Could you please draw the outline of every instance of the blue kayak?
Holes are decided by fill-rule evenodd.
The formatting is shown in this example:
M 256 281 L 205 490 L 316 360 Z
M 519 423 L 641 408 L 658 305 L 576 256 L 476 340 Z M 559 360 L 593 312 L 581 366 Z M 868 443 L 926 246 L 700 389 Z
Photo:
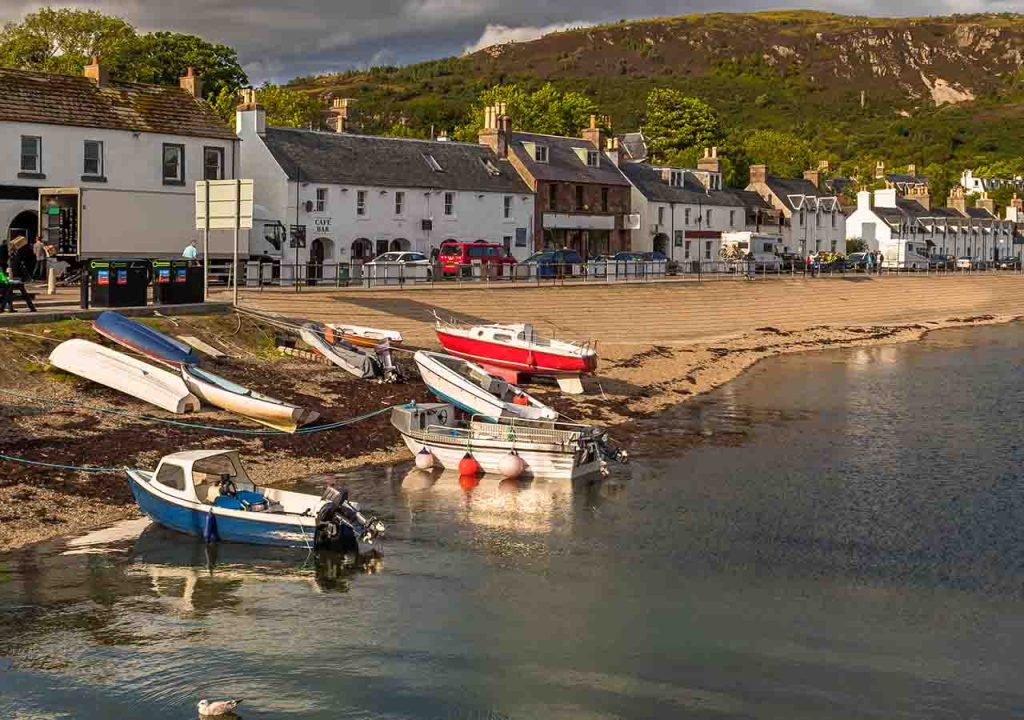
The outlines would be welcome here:
M 107 311 L 100 314 L 93 322 L 92 327 L 99 334 L 116 343 L 163 364 L 174 366 L 186 365 L 191 366 L 199 364 L 199 359 L 191 347 L 177 340 L 134 320 L 112 311 Z

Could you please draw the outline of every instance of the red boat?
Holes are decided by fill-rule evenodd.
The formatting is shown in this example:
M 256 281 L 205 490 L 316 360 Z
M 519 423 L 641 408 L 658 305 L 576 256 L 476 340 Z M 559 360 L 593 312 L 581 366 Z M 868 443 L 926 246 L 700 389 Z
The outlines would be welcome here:
M 500 324 L 467 326 L 445 323 L 438 319 L 436 326 L 438 339 L 448 353 L 477 363 L 515 382 L 519 379 L 510 375 L 533 375 L 558 377 L 575 377 L 596 371 L 598 358 L 596 351 L 590 346 L 540 337 L 530 324 Z

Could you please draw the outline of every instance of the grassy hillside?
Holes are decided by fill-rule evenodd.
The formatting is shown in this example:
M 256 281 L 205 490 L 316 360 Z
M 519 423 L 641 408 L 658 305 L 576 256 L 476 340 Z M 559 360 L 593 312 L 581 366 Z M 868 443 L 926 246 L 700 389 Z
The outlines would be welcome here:
M 532 42 L 497 46 L 463 57 L 292 81 L 291 86 L 325 96 L 356 98 L 363 131 L 385 132 L 402 122 L 411 134 L 426 136 L 432 129 L 450 129 L 463 121 L 478 92 L 494 84 L 514 82 L 531 89 L 549 81 L 561 88 L 582 91 L 592 96 L 620 131 L 642 126 L 644 98 L 653 87 L 674 87 L 710 102 L 735 136 L 761 127 L 787 130 L 805 137 L 822 156 L 842 161 L 844 171 L 865 170 L 881 159 L 892 168 L 912 163 L 937 175 L 1024 156 L 1018 125 L 1024 105 L 1024 16 L 1004 14 L 900 19 L 853 17 L 807 11 L 700 15 L 626 22 L 553 34 Z

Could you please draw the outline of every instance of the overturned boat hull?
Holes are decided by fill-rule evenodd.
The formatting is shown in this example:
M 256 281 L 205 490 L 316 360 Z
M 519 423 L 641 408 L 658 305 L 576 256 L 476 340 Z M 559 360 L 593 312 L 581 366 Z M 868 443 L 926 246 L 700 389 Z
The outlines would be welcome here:
M 182 379 L 189 390 L 201 400 L 211 405 L 250 419 L 272 428 L 291 433 L 303 425 L 314 421 L 319 417 L 318 413 L 294 406 L 255 392 L 221 377 L 197 368 L 182 366 L 181 371 Z
M 180 414 L 200 410 L 200 401 L 189 390 L 180 377 L 168 371 L 148 364 L 131 356 L 85 340 L 73 339 L 64 342 L 54 349 L 49 358 L 51 364 L 64 371 L 106 386 L 159 407 L 169 412 Z
M 94 331 L 111 341 L 163 364 L 176 367 L 182 365 L 198 365 L 199 358 L 190 346 L 132 319 L 111 311 L 105 311 L 95 318 L 92 324 Z

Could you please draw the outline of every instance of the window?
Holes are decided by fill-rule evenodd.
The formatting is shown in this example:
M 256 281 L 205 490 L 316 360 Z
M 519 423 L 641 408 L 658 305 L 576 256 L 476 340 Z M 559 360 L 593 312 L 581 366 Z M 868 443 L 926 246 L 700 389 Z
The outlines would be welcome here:
M 395 211 L 395 215 L 399 215 L 399 216 L 404 214 L 405 191 L 396 191 L 394 196 L 395 202 L 394 209 Z
M 160 469 L 155 478 L 157 482 L 169 488 L 180 491 L 185 490 L 185 476 L 183 468 L 175 465 L 165 464 Z
M 42 173 L 41 152 L 42 141 L 41 137 L 33 136 L 21 136 L 21 171 L 27 173 Z
M 805 212 L 803 208 L 801 208 L 799 214 L 799 225 L 802 227 L 804 224 Z
M 603 212 L 608 212 L 609 206 L 609 188 L 605 187 L 602 187 L 601 192 L 601 208 Z
M 422 156 L 426 162 L 429 168 L 435 172 L 444 172 L 444 170 L 435 158 L 431 155 L 427 154 L 423 154 Z
M 712 241 L 705 241 L 705 250 L 704 259 L 709 260 L 711 259 L 712 245 Z
M 677 229 L 674 233 L 674 247 L 683 247 L 683 231 Z
M 691 251 L 691 241 L 686 239 L 684 246 L 684 258 L 689 260 Z
M 684 213 L 684 224 L 689 225 L 691 221 L 691 208 L 685 208 Z
M 176 144 L 163 144 L 162 162 L 163 184 L 181 185 L 185 185 L 185 166 L 184 145 Z
M 503 217 L 506 219 L 512 219 L 512 203 L 513 199 L 512 196 L 506 195 L 503 199 Z
M 577 210 L 583 209 L 584 205 L 584 190 L 582 185 L 576 185 L 575 188 L 575 206 Z
M 729 226 L 731 227 L 735 227 L 735 217 L 736 211 L 734 210 L 730 210 L 729 213 Z
M 204 180 L 220 180 L 224 179 L 224 149 L 217 147 L 204 147 Z
M 557 209 L 557 185 L 553 183 L 548 186 L 549 192 L 549 209 L 553 211 Z
M 683 187 L 683 172 L 678 170 L 672 170 L 670 173 L 670 185 L 674 187 Z
M 712 224 L 712 209 L 711 211 L 710 209 L 706 211 L 706 227 L 710 228 Z
M 587 165 L 591 167 L 599 167 L 599 152 L 595 150 L 587 150 Z
M 83 147 L 83 175 L 94 177 L 99 177 L 103 176 L 103 144 L 101 141 L 85 140 Z
M 327 206 L 328 188 L 317 188 L 316 190 L 315 211 L 319 213 L 325 212 Z
M 366 216 L 366 200 L 367 194 L 365 190 L 359 190 L 356 194 L 356 212 L 357 216 Z
M 833 210 L 831 214 L 831 223 L 833 228 L 835 228 L 837 223 L 837 214 L 835 210 Z
M 665 210 L 664 206 L 659 206 L 657 210 L 658 210 L 657 214 L 658 220 L 658 225 L 664 225 L 664 220 Z
M 535 145 L 534 156 L 535 161 L 542 163 L 548 163 L 548 147 L 545 145 Z
M 455 192 L 445 192 L 444 197 L 444 215 L 449 217 L 454 215 Z
M 821 227 L 821 212 L 817 209 L 815 213 L 816 216 L 815 221 L 816 227 Z

